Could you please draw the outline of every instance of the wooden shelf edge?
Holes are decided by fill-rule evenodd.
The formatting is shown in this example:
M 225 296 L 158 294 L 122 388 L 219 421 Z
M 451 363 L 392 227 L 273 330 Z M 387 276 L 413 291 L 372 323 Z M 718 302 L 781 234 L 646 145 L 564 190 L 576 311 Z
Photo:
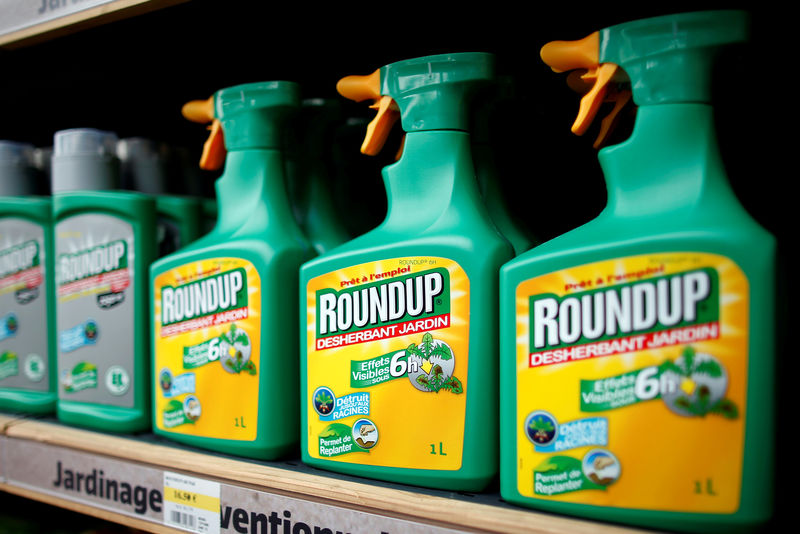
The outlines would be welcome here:
M 7 429 L 11 426 L 26 420 L 28 420 L 28 417 L 23 415 L 16 415 L 0 414 L 0 436 L 5 434 Z
M 109 3 L 90 8 L 61 17 L 0 35 L 0 47 L 8 49 L 18 48 L 35 44 L 60 36 L 118 20 L 139 15 L 151 11 L 186 2 L 190 0 L 116 0 Z
M 134 438 L 100 433 L 33 419 L 21 419 L 6 426 L 5 433 L 7 437 L 52 445 L 163 469 L 181 471 L 196 476 L 269 493 L 421 523 L 431 523 L 431 518 L 437 518 L 436 525 L 448 528 L 484 532 L 526 532 L 534 534 L 582 533 L 619 534 L 643 532 L 640 530 L 547 514 L 529 510 L 498 506 L 415 492 L 411 489 L 398 489 L 279 468 L 248 461 L 202 453 L 176 446 L 168 446 L 146 442 Z

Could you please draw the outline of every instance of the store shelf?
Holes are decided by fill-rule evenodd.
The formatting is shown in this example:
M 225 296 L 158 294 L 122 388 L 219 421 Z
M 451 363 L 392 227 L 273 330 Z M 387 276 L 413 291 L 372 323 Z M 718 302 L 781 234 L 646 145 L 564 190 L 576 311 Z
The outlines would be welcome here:
M 259 514 L 278 520 L 328 528 L 333 532 L 442 532 L 574 533 L 618 534 L 640 532 L 636 530 L 529 511 L 503 504 L 497 495 L 474 495 L 432 491 L 336 475 L 321 474 L 296 462 L 259 462 L 212 454 L 164 442 L 150 434 L 131 437 L 111 435 L 64 426 L 54 421 L 0 416 L 0 489 L 12 493 L 151 532 L 183 532 L 168 525 L 174 505 L 166 496 L 174 484 L 165 478 L 165 473 L 173 473 L 201 486 L 210 483 L 213 495 L 200 498 L 201 490 L 190 492 L 193 496 L 217 509 L 201 512 L 221 522 L 220 532 L 236 532 L 254 525 Z M 123 502 L 122 489 L 125 482 L 134 490 L 130 503 Z M 112 480 L 120 493 L 116 501 L 111 497 Z M 100 486 L 108 488 L 108 493 L 101 496 Z M 200 509 L 184 508 L 190 515 Z
M 135 16 L 156 9 L 179 3 L 187 0 L 7 0 L 3 1 L 3 16 L 0 20 L 0 47 L 13 47 L 26 45 L 124 18 Z

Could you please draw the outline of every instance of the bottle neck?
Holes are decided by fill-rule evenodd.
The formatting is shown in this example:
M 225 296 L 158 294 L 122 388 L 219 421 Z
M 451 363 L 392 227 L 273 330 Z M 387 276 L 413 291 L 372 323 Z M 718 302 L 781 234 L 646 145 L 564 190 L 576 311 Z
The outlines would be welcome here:
M 383 173 L 389 209 L 384 225 L 386 229 L 397 229 L 406 233 L 410 227 L 425 228 L 437 222 L 454 206 L 482 206 L 476 180 L 468 132 L 452 130 L 434 130 L 406 133 L 402 157 L 399 161 L 384 168 Z
M 282 152 L 277 149 L 256 149 L 252 148 L 232 151 L 227 153 L 224 172 L 216 183 L 216 188 L 219 210 L 217 230 L 222 231 L 231 231 L 241 228 L 245 223 L 252 222 L 256 219 L 264 223 L 272 221 L 292 219 L 284 178 L 284 164 Z
M 713 116 L 713 108 L 708 104 L 680 103 L 639 107 L 633 133 L 627 141 L 600 151 L 599 158 L 606 181 L 609 200 L 603 214 L 618 217 L 632 217 L 697 209 L 702 204 L 735 198 L 730 188 L 718 148 Z

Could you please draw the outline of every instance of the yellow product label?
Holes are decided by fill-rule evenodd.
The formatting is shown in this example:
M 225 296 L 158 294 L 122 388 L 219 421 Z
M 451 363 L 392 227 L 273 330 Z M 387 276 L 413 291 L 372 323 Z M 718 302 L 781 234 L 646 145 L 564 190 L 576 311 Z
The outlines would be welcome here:
M 155 398 L 158 428 L 176 433 L 233 440 L 255 440 L 257 429 L 260 363 L 261 284 L 259 274 L 250 262 L 236 258 L 216 258 L 187 263 L 158 275 L 155 280 L 154 296 L 155 352 Z
M 463 269 L 454 261 L 437 257 L 406 257 L 367 263 L 339 270 L 312 279 L 307 286 L 307 376 L 308 454 L 316 458 L 379 466 L 457 471 L 461 467 L 465 424 L 469 327 L 469 281 Z
M 743 458 L 748 355 L 749 282 L 737 264 L 722 256 L 689 252 L 635 256 L 588 264 L 541 276 L 519 283 L 516 293 L 517 474 L 518 491 L 525 496 L 564 502 L 647 510 L 707 513 L 734 513 L 739 507 Z

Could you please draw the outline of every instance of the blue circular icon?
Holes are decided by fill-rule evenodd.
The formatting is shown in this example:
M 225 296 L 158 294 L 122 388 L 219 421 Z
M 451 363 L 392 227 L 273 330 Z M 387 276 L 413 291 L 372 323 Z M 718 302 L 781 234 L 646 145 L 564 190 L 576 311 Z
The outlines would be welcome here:
M 334 410 L 336 403 L 336 398 L 333 392 L 329 387 L 321 386 L 315 390 L 312 396 L 312 403 L 316 412 L 321 416 L 329 415 Z
M 546 446 L 552 443 L 556 438 L 558 434 L 558 423 L 554 416 L 547 412 L 539 410 L 533 412 L 526 417 L 524 430 L 527 436 L 535 445 Z

